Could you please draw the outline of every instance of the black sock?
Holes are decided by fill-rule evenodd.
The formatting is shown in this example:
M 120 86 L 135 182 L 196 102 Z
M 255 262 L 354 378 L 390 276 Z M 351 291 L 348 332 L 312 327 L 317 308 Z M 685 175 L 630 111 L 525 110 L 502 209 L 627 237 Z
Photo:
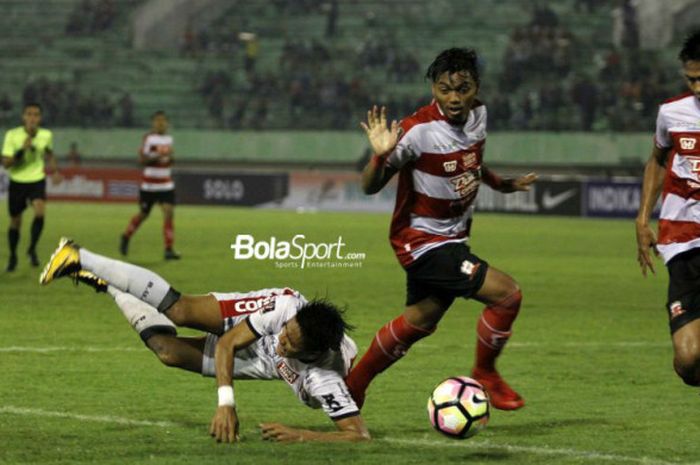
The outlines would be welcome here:
M 44 217 L 35 217 L 32 223 L 31 228 L 31 242 L 28 251 L 34 251 L 44 226 Z
M 10 251 L 11 256 L 16 256 L 16 251 L 19 240 L 19 230 L 17 229 L 9 228 L 8 233 L 8 239 Z

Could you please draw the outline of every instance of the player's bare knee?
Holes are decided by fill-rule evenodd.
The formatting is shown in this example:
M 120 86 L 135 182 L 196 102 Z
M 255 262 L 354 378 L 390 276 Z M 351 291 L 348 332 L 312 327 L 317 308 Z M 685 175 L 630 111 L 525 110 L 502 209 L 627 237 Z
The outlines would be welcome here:
M 175 348 L 174 341 L 174 336 L 157 334 L 149 338 L 147 342 L 146 341 L 147 346 L 151 349 L 162 363 L 167 366 L 174 367 L 180 367 L 182 360 Z
M 679 377 L 683 380 L 685 384 L 692 386 L 700 386 L 700 353 L 696 352 L 682 352 L 680 353 L 676 353 L 674 360 L 674 368 Z
M 187 296 L 182 295 L 167 311 L 166 309 L 165 314 L 176 326 L 186 326 L 189 320 L 190 304 L 189 306 Z

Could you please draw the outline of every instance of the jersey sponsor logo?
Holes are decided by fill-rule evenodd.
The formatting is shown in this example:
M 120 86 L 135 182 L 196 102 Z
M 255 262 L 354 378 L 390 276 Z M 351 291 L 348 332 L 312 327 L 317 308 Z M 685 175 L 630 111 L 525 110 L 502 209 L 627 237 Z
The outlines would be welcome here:
M 234 309 L 238 314 L 253 313 L 259 311 L 266 313 L 275 309 L 276 301 L 276 296 L 265 296 L 261 297 L 256 297 L 238 300 L 234 305 Z
M 697 140 L 696 138 L 686 137 L 681 137 L 679 140 L 680 146 L 682 150 L 694 150 L 696 146 Z
M 695 173 L 696 174 L 700 173 L 700 157 L 692 157 L 686 156 L 685 159 L 690 163 L 691 167 L 691 172 Z
M 683 309 L 680 301 L 676 301 L 670 304 L 670 318 L 673 319 L 685 313 L 685 310 Z
M 462 161 L 464 169 L 468 168 L 477 163 L 477 153 L 472 151 L 467 153 L 462 156 Z
M 462 199 L 467 197 L 472 194 L 475 194 L 479 186 L 478 171 L 470 171 L 458 176 L 450 179 L 450 182 L 453 184 L 455 192 L 457 192 Z
M 444 162 L 443 165 L 445 172 L 450 173 L 456 171 L 457 167 L 457 162 L 458 161 L 454 160 L 452 161 Z
M 576 195 L 578 189 L 571 189 L 554 195 L 548 190 L 545 191 L 542 198 L 542 204 L 545 210 L 550 210 L 555 208 L 568 200 Z
M 285 361 L 280 361 L 276 366 L 278 372 L 283 379 L 290 384 L 294 384 L 295 381 L 299 378 L 299 374 L 298 374 L 287 365 Z

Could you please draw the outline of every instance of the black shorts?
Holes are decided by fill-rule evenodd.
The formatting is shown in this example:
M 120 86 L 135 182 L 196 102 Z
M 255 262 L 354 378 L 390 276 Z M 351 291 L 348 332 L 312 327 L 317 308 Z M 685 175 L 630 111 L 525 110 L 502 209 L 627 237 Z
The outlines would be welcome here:
M 447 308 L 451 305 L 455 298 L 460 297 L 469 298 L 476 294 L 483 285 L 488 267 L 488 263 L 470 252 L 470 248 L 465 243 L 448 243 L 428 252 L 406 268 L 407 280 L 407 291 L 406 306 L 412 305 L 428 297 L 438 298 Z
M 140 190 L 139 195 L 139 201 L 140 211 L 145 214 L 149 214 L 152 208 L 155 203 L 164 204 L 162 203 L 175 204 L 175 193 L 174 189 L 164 191 L 150 191 Z
M 667 265 L 669 276 L 668 298 L 667 307 L 670 329 L 672 334 L 683 326 L 700 317 L 700 249 L 696 248 L 673 257 Z
M 33 200 L 40 199 L 46 199 L 46 184 L 45 179 L 41 180 L 41 181 L 26 183 L 17 182 L 10 180 L 8 191 L 8 204 L 10 217 L 20 215 Z

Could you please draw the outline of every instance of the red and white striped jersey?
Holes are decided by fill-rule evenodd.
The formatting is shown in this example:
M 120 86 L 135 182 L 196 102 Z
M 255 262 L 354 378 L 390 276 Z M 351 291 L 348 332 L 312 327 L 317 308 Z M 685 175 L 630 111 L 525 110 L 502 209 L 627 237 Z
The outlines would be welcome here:
M 171 177 L 173 138 L 170 134 L 147 133 L 144 137 L 143 143 L 140 150 L 141 154 L 148 159 L 156 159 L 161 155 L 166 154 L 170 155 L 169 161 L 165 162 L 160 161 L 154 165 L 145 166 L 142 177 L 141 189 L 147 191 L 166 191 L 174 189 L 174 183 Z
M 386 163 L 399 171 L 399 180 L 395 207 L 390 232 L 390 241 L 402 266 L 407 266 L 427 252 L 447 243 L 467 241 L 473 208 L 472 204 L 477 194 L 481 180 L 481 167 L 486 136 L 486 107 L 476 100 L 464 125 L 456 126 L 449 123 L 436 102 L 421 108 L 411 116 L 401 121 L 401 137 L 395 149 L 389 156 Z
M 700 247 L 700 100 L 689 92 L 668 100 L 660 106 L 656 124 L 655 143 L 658 148 L 670 149 L 663 189 L 663 200 L 659 223 L 659 235 L 657 247 L 666 264 L 677 254 Z

